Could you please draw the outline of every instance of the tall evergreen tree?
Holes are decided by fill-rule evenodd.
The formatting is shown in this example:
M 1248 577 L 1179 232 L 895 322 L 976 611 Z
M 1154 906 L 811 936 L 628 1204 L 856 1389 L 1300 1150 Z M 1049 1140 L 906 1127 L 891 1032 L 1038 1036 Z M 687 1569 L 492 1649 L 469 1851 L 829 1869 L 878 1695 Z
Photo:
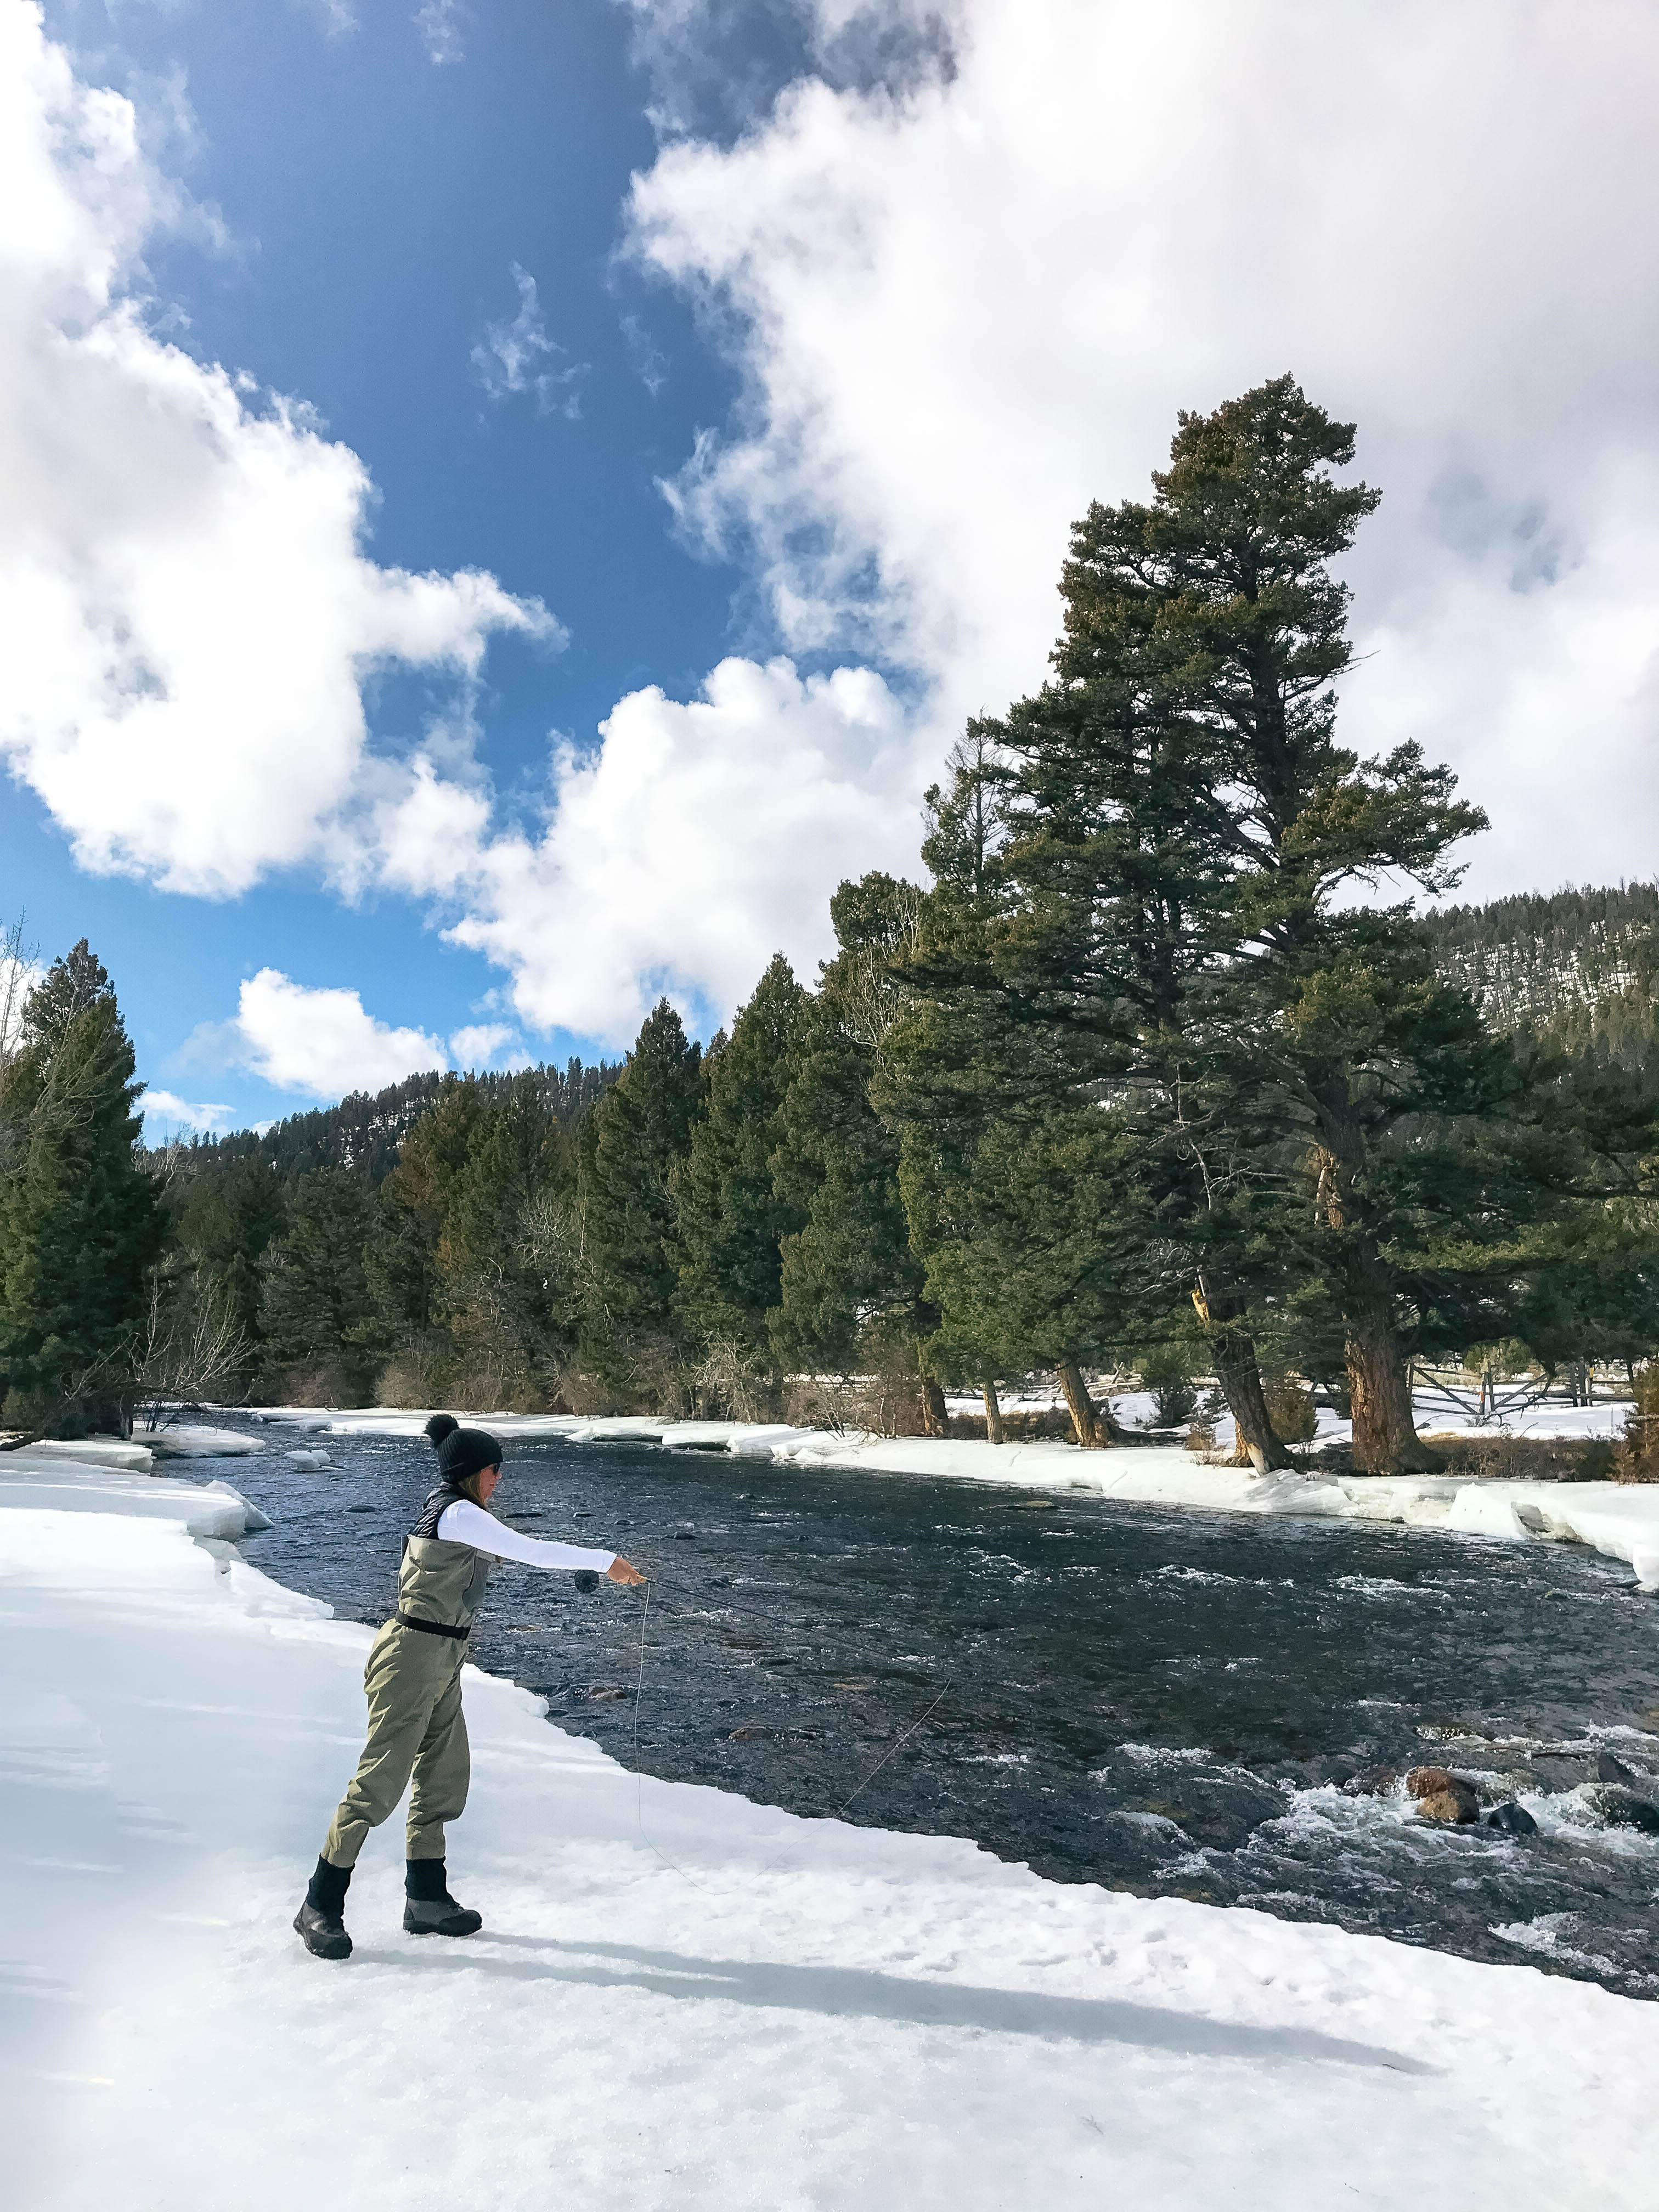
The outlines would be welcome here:
M 18 1044 L 0 1073 L 0 1422 L 71 1434 L 125 1420 L 133 1336 L 144 1304 L 144 1276 L 160 1249 L 161 1223 L 155 1183 L 139 1164 L 134 1057 L 107 975 L 83 940 L 53 965 L 26 1004 Z
M 921 1388 L 926 1430 L 945 1433 L 944 1393 L 927 1358 L 941 1316 L 925 1296 L 924 1271 L 912 1248 L 899 1181 L 901 1146 L 897 1133 L 876 1110 L 870 1093 L 905 998 L 892 964 L 914 955 L 921 896 L 916 888 L 876 872 L 839 887 L 830 908 L 841 951 L 823 969 L 818 992 L 806 1012 L 791 1082 L 780 1107 L 771 1172 L 778 1200 L 801 1224 L 781 1236 L 778 1304 L 767 1316 L 779 1360 L 785 1366 L 843 1376 L 874 1371 L 909 1378 Z
M 732 1346 L 742 1359 L 764 1370 L 773 1364 L 768 1313 L 780 1303 L 782 1238 L 801 1225 L 798 1208 L 775 1182 L 772 1163 L 784 1136 L 781 1113 L 805 1024 L 805 997 L 781 953 L 769 965 L 749 1002 L 738 1014 L 730 1039 L 707 1060 L 701 1109 L 686 1158 L 675 1175 L 680 1268 L 676 1309 L 693 1344 Z
M 1110 1421 L 1094 1405 L 1082 1371 L 1125 1333 L 1120 1265 L 1133 1195 L 1117 1129 L 1103 1114 L 1072 1033 L 1040 993 L 1011 993 L 997 962 L 1018 911 L 1018 891 L 1006 872 L 1007 769 L 991 723 L 980 721 L 954 757 L 952 786 L 929 795 L 933 826 L 923 852 L 936 884 L 923 908 L 921 947 L 903 971 L 911 986 L 911 1008 L 897 1033 L 879 1098 L 902 1134 L 901 1181 L 913 1246 L 925 1262 L 927 1294 L 941 1311 L 932 1353 L 942 1373 L 985 1390 L 988 1428 L 998 1421 L 994 1378 L 1047 1366 L 1059 1376 L 1080 1444 L 1110 1443 Z
M 532 1407 L 557 1395 L 562 1367 L 574 1348 L 578 1306 L 572 1149 L 556 1117 L 544 1107 L 534 1077 L 524 1076 L 486 1111 L 453 1189 L 436 1257 L 438 1302 L 457 1348 L 459 1372 L 454 1395 L 480 1406 Z
M 403 1138 L 396 1164 L 375 1193 L 366 1226 L 363 1261 L 369 1310 L 364 1337 L 382 1358 L 394 1358 L 422 1397 L 447 1395 L 455 1364 L 455 1346 L 447 1332 L 440 1292 L 440 1255 L 455 1195 L 474 1153 L 488 1110 L 486 1091 L 473 1077 L 445 1076 L 431 1106 Z
M 342 1170 L 324 1169 L 302 1176 L 286 1196 L 286 1226 L 264 1255 L 261 1321 L 265 1359 L 283 1374 L 284 1388 L 315 1393 L 328 1401 L 361 1402 L 370 1389 L 374 1363 L 368 1344 L 372 1309 L 362 1262 L 371 1203 L 359 1185 Z
M 675 1172 L 688 1153 L 699 1093 L 701 1051 L 685 1035 L 678 1013 L 664 998 L 643 1024 L 623 1074 L 580 1123 L 578 1139 L 578 1204 L 582 1295 L 580 1341 L 583 1360 L 606 1389 L 629 1396 L 667 1395 L 676 1389 L 680 1361 L 674 1301 L 679 1276 Z
M 1176 656 L 1191 665 L 1182 688 L 1212 745 L 1215 781 L 1233 826 L 1226 981 L 1206 1018 L 1235 1105 L 1227 1117 L 1236 1139 L 1271 1139 L 1282 1171 L 1299 1155 L 1298 1206 L 1311 1204 L 1316 1253 L 1341 1317 L 1358 1464 L 1382 1470 L 1428 1463 L 1413 1428 L 1407 1359 L 1419 1314 L 1389 1252 L 1412 1208 L 1437 1202 L 1434 1173 L 1413 1189 L 1411 1132 L 1502 1112 L 1504 1072 L 1467 994 L 1437 977 L 1426 934 L 1405 908 L 1358 910 L 1340 902 L 1351 886 L 1391 876 L 1439 894 L 1458 879 L 1449 850 L 1486 817 L 1455 798 L 1450 771 L 1426 765 L 1414 744 L 1364 763 L 1335 740 L 1336 685 L 1350 663 L 1346 590 L 1329 572 L 1379 495 L 1332 477 L 1353 460 L 1354 427 L 1333 422 L 1286 375 L 1202 416 L 1184 414 L 1151 507 L 1094 507 L 1080 528 L 1066 586 L 1085 629 L 1098 592 L 1110 601 L 1121 574 L 1157 573 L 1168 597 L 1162 617 Z

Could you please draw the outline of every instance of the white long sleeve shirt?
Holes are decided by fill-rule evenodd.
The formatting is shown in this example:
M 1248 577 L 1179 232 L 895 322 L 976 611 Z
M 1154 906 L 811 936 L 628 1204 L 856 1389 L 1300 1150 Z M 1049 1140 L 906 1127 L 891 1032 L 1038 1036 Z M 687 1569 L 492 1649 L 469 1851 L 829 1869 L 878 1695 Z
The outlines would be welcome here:
M 508 1528 L 471 1501 L 460 1498 L 446 1508 L 436 1526 L 440 1540 L 465 1544 L 494 1557 L 550 1570 L 589 1570 L 605 1574 L 619 1555 L 531 1537 Z

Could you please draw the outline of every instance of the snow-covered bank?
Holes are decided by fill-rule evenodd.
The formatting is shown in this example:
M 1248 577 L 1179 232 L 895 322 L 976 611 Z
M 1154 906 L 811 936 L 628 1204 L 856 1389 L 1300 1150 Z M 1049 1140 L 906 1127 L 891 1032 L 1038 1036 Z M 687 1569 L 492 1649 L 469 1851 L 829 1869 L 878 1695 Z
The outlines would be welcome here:
M 7 1802 L 9 2002 L 1 2029 L 9 2201 L 33 2212 L 290 2207 L 327 2193 L 405 2212 L 582 2202 L 769 2212 L 1142 2203 L 1164 2212 L 1407 2203 L 1427 2192 L 1477 2212 L 1586 2203 L 1644 2209 L 1653 2202 L 1646 2088 L 1659 2056 L 1659 2009 L 1518 1967 L 1481 1966 L 1337 1930 L 1040 1881 L 962 1842 L 803 1821 L 717 1792 L 636 1778 L 542 1719 L 538 1699 L 469 1670 L 475 1796 L 451 1849 L 457 1887 L 486 1912 L 486 1934 L 465 1946 L 404 1938 L 398 1927 L 400 1838 L 377 1833 L 350 1894 L 356 1957 L 338 1969 L 307 1958 L 287 1927 L 321 1826 L 359 1744 L 366 1628 L 334 1621 L 172 1518 L 137 1517 L 112 1490 L 108 1510 L 11 1509 L 0 1486 L 0 1762 Z
M 486 1422 L 504 1440 L 630 1441 L 766 1459 L 807 1471 L 842 1468 L 1085 1492 L 1142 1505 L 1374 1521 L 1510 1541 L 1577 1541 L 1629 1563 L 1644 1589 L 1659 1589 L 1659 1486 L 1446 1476 L 1384 1478 L 1296 1472 L 1273 1475 L 1202 1462 L 1179 1444 L 1139 1444 L 1087 1454 L 1060 1442 L 1034 1442 L 994 1446 L 981 1440 L 838 1435 L 776 1424 L 488 1414 L 467 1417 Z M 312 1433 L 419 1435 L 428 1414 L 365 1408 L 333 1413 L 263 1408 L 265 1419 L 296 1422 Z
M 38 1446 L 0 1455 L 0 1508 L 40 1508 L 59 1512 L 117 1514 L 140 1518 L 177 1522 L 190 1536 L 232 1540 L 270 1526 L 269 1520 L 227 1482 L 216 1480 L 205 1485 L 157 1478 L 97 1461 L 83 1462 L 69 1457 L 68 1449 Z

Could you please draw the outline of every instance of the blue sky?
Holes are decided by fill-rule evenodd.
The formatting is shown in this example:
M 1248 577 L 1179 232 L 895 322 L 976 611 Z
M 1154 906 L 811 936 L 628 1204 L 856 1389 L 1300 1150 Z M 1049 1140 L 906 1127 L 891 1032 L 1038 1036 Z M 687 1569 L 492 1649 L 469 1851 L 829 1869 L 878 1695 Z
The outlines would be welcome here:
M 493 650 L 479 710 L 504 804 L 535 794 L 550 727 L 588 739 L 621 693 L 654 683 L 684 696 L 744 623 L 741 575 L 677 544 L 658 483 L 732 404 L 733 373 L 699 342 L 688 306 L 617 263 L 620 208 L 631 171 L 653 159 L 646 75 L 630 59 L 630 24 L 604 0 L 553 7 L 513 0 L 468 11 L 463 59 L 434 67 L 406 5 L 366 5 L 332 35 L 325 12 L 254 0 L 106 11 L 84 3 L 48 9 L 48 28 L 76 47 L 87 77 L 125 87 L 165 112 L 157 85 L 182 81 L 191 127 L 162 146 L 192 195 L 221 212 L 226 240 L 166 240 L 147 254 L 155 297 L 188 319 L 178 334 L 193 353 L 248 368 L 274 391 L 302 396 L 367 464 L 380 494 L 371 541 L 377 559 L 416 570 L 481 566 L 556 611 L 571 641 L 559 653 L 507 640 Z M 372 892 L 352 902 L 319 894 L 309 870 L 286 873 L 230 902 L 200 902 L 75 868 L 40 802 L 15 784 L 1 791 L 10 901 L 47 954 L 87 933 L 111 965 L 146 1074 L 173 1091 L 201 1092 L 258 1118 L 310 1102 L 240 1071 L 177 1061 L 196 1025 L 230 1015 L 242 976 L 270 964 L 311 984 L 353 987 L 382 1020 L 447 1034 L 471 1021 L 499 978 L 479 955 L 446 945 L 406 899 Z M 513 264 L 531 273 L 558 369 L 580 368 L 577 418 L 541 410 L 533 392 L 492 403 L 470 360 L 490 324 L 512 323 L 520 304 Z M 382 684 L 374 720 L 391 736 L 420 721 L 433 687 L 410 678 Z M 532 1039 L 537 1057 L 580 1049 L 584 1041 L 555 1034 Z
M 1359 428 L 1361 468 L 1386 496 L 1349 566 L 1361 663 L 1343 712 L 1362 748 L 1419 737 L 1494 817 L 1470 858 L 1474 895 L 1653 872 L 1659 687 L 1659 303 L 1645 276 L 1659 195 L 1650 147 L 1659 27 L 1636 0 L 1577 9 L 1369 0 L 1317 14 L 1278 0 L 56 0 L 0 2 L 0 447 L 16 493 L 0 524 L 0 794 L 6 896 L 47 957 L 86 934 L 112 970 L 146 1077 L 173 1118 L 259 1121 L 421 1066 L 620 1052 L 659 990 L 707 1035 L 781 945 L 810 978 L 836 882 L 872 866 L 915 872 L 921 795 L 964 720 L 1041 682 L 1067 524 L 1091 500 L 1142 494 L 1182 406 L 1207 406 L 1285 368 Z

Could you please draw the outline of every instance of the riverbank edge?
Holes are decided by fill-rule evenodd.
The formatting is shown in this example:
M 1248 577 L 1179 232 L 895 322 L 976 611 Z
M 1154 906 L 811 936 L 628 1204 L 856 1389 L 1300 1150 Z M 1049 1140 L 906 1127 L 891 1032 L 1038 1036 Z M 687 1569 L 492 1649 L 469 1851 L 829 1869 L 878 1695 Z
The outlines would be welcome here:
M 1085 1453 L 1070 1444 L 1042 1441 L 994 1446 L 978 1440 L 840 1435 L 777 1424 L 477 1413 L 462 1417 L 489 1426 L 503 1441 L 629 1442 L 765 1461 L 808 1474 L 841 1470 L 993 1484 L 1046 1494 L 1079 1493 L 1152 1508 L 1365 1521 L 1504 1542 L 1573 1541 L 1628 1563 L 1643 1590 L 1659 1590 L 1659 1486 L 1443 1475 L 1388 1477 L 1297 1470 L 1268 1475 L 1204 1462 L 1179 1444 L 1139 1444 Z M 268 1425 L 289 1426 L 314 1437 L 361 1434 L 417 1437 L 432 1409 L 331 1409 L 270 1406 L 238 1410 Z

